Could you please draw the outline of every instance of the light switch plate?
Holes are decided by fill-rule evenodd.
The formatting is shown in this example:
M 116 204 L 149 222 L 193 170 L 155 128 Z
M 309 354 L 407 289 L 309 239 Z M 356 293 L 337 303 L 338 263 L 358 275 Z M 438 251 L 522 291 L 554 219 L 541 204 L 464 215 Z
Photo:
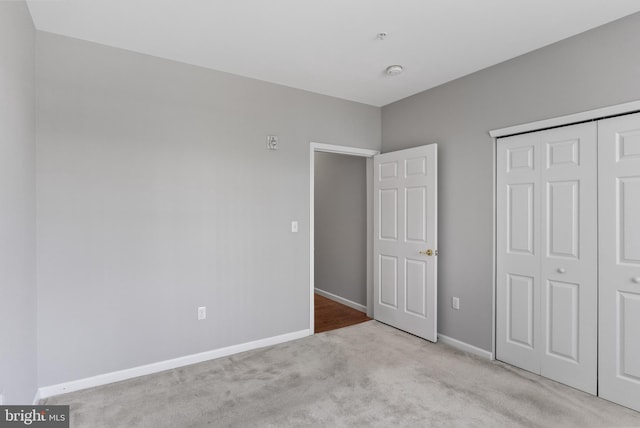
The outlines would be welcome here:
M 298 221 L 291 221 L 291 232 L 294 233 L 298 233 L 298 229 L 299 229 L 298 225 Z
M 206 319 L 206 307 L 198 307 L 198 313 L 197 311 L 198 316 L 198 320 L 202 320 Z

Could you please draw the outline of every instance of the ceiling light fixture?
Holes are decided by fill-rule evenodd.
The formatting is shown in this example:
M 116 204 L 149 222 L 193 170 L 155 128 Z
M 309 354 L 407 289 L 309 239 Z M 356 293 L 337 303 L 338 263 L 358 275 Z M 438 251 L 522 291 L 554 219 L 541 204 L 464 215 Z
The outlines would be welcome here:
M 391 65 L 386 68 L 385 73 L 389 76 L 395 76 L 400 75 L 403 71 L 403 67 L 400 65 Z
M 377 39 L 382 40 L 384 40 L 386 38 L 387 34 L 386 32 L 381 32 L 377 34 Z

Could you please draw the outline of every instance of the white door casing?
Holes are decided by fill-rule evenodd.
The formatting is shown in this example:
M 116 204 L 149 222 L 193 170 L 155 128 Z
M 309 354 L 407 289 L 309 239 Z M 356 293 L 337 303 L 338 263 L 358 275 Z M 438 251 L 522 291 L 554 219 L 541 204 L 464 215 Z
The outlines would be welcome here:
M 373 287 L 371 277 L 371 244 L 373 235 L 372 228 L 369 223 L 372 217 L 372 208 L 373 204 L 371 195 L 372 181 L 371 165 L 373 156 L 379 154 L 379 151 L 375 150 L 313 142 L 310 142 L 310 161 L 309 165 L 310 173 L 310 177 L 309 181 L 310 185 L 309 218 L 310 222 L 309 233 L 309 258 L 310 262 L 309 271 L 309 330 L 312 335 L 315 329 L 314 320 L 315 309 L 314 306 L 314 300 L 315 286 L 314 282 L 315 262 L 315 249 L 314 245 L 315 239 L 314 216 L 315 202 L 314 198 L 315 192 L 315 164 L 314 160 L 315 152 L 322 152 L 333 153 L 363 157 L 367 159 L 367 252 L 367 314 L 372 309 L 368 299 L 373 299 Z
M 597 183 L 597 136 L 594 122 L 499 139 L 497 148 L 497 315 L 496 334 L 497 358 L 504 361 L 593 394 L 597 393 Z
M 375 319 L 433 342 L 437 340 L 437 144 L 423 146 L 374 156 L 374 311 Z
M 640 113 L 600 121 L 598 125 L 599 151 L 599 245 L 600 249 L 599 258 L 599 396 L 640 411 Z

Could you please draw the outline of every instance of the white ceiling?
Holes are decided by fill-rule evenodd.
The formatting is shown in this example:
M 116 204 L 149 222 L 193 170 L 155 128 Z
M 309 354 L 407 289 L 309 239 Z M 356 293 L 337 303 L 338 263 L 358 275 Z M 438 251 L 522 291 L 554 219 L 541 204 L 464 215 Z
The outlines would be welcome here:
M 377 106 L 381 106 L 635 12 L 640 10 L 640 1 L 635 0 L 203 0 L 27 0 L 37 29 L 302 89 Z M 401 76 L 385 77 L 384 69 L 391 64 L 402 64 L 406 70 Z M 381 32 L 389 33 L 385 41 L 377 40 L 376 35 Z

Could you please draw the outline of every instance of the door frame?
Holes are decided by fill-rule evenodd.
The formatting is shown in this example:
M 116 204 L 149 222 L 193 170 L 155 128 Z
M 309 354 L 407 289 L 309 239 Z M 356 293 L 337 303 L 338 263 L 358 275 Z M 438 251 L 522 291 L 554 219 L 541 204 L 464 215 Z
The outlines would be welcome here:
M 366 272 L 367 316 L 373 317 L 372 263 L 373 209 L 372 186 L 373 160 L 373 156 L 380 154 L 379 150 L 367 149 L 313 142 L 310 142 L 310 200 L 309 223 L 309 260 L 310 266 L 309 275 L 309 306 L 310 310 L 309 321 L 309 334 L 313 335 L 315 330 L 314 319 L 314 300 L 315 286 L 314 282 L 315 264 L 314 238 L 315 234 L 314 212 L 315 174 L 315 169 L 314 165 L 316 152 L 320 152 L 331 153 L 362 157 L 366 158 L 366 181 L 367 243 Z
M 612 105 L 600 108 L 538 121 L 525 123 L 489 131 L 489 135 L 492 137 L 493 161 L 493 264 L 492 269 L 493 273 L 492 302 L 492 345 L 493 359 L 497 359 L 496 323 L 497 313 L 497 306 L 496 302 L 497 294 L 497 186 L 497 142 L 498 138 L 527 133 L 565 126 L 612 117 L 640 112 L 640 100 L 620 104 Z

